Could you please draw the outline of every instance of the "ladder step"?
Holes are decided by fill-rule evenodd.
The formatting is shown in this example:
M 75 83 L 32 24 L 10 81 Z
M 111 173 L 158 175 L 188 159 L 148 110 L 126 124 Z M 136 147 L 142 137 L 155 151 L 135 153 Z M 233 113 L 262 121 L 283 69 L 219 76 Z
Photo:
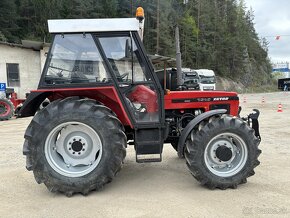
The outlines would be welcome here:
M 136 162 L 138 163 L 142 163 L 157 162 L 161 162 L 162 160 L 162 154 L 148 154 L 146 155 L 136 155 Z

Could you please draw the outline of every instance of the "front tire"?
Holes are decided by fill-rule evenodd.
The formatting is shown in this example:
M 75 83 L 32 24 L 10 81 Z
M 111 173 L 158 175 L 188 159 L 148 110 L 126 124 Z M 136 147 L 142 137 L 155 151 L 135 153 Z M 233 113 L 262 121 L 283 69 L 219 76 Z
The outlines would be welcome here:
M 125 146 L 127 141 L 123 126 L 112 111 L 106 107 L 98 104 L 94 100 L 73 98 L 67 98 L 63 100 L 53 102 L 45 108 L 37 113 L 26 130 L 23 152 L 26 157 L 27 169 L 33 171 L 36 180 L 39 184 L 44 183 L 51 192 L 63 192 L 68 196 L 78 193 L 87 194 L 93 190 L 99 190 L 106 184 L 110 182 L 121 167 L 126 154 Z
M 254 172 L 254 168 L 259 165 L 258 157 L 261 152 L 258 147 L 260 141 L 255 137 L 254 132 L 245 122 L 238 118 L 235 118 L 228 115 L 222 115 L 222 116 L 205 123 L 200 127 L 198 131 L 194 131 L 186 141 L 186 147 L 185 156 L 190 172 L 201 184 L 206 186 L 211 189 L 218 188 L 223 189 L 232 188 L 236 188 L 239 184 L 247 182 L 247 178 L 255 174 Z
M 0 121 L 7 120 L 11 119 L 14 113 L 14 107 L 11 101 L 7 99 L 1 99 L 0 97 Z

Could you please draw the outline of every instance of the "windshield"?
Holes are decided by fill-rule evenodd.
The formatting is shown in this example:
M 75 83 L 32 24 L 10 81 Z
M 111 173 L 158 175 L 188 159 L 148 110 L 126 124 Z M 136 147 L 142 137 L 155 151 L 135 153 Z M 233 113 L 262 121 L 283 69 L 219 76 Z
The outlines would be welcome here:
M 44 82 L 48 85 L 57 84 L 70 84 L 85 83 L 108 82 L 110 78 L 105 69 L 103 61 L 92 37 L 90 34 L 68 34 L 63 36 L 59 35 L 55 36 L 51 52 L 48 58 L 47 66 L 45 74 Z
M 212 84 L 216 83 L 216 80 L 215 76 L 206 76 L 200 75 L 200 83 L 207 84 Z

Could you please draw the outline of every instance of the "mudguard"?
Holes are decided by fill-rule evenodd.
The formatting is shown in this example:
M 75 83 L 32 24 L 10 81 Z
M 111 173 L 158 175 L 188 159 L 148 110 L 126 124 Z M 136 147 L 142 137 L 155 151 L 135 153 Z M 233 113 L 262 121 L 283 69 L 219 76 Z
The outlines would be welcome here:
M 22 117 L 34 116 L 34 115 L 39 108 L 42 102 L 50 95 L 51 95 L 51 92 L 31 92 L 28 96 L 26 100 L 24 101 L 23 105 L 20 110 L 17 116 L 17 117 L 21 118 Z
M 261 142 L 261 137 L 259 131 L 259 125 L 258 118 L 260 114 L 260 111 L 257 109 L 253 109 L 254 113 L 249 114 L 248 117 L 247 121 L 248 125 L 252 127 L 255 131 L 255 135 Z
M 218 110 L 213 110 L 203 113 L 191 120 L 183 130 L 179 139 L 178 144 L 178 156 L 182 158 L 185 155 L 183 155 L 185 143 L 186 139 L 194 127 L 203 120 L 212 116 L 219 114 L 224 114 L 228 111 L 225 109 L 216 109 Z

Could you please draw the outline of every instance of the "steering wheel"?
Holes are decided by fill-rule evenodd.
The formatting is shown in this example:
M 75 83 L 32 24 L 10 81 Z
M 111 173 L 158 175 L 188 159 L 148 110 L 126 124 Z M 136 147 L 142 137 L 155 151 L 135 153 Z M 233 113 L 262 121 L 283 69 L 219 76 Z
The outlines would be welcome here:
M 126 81 L 128 81 L 129 73 L 125 73 L 121 75 L 121 79 L 124 80 L 126 77 Z

